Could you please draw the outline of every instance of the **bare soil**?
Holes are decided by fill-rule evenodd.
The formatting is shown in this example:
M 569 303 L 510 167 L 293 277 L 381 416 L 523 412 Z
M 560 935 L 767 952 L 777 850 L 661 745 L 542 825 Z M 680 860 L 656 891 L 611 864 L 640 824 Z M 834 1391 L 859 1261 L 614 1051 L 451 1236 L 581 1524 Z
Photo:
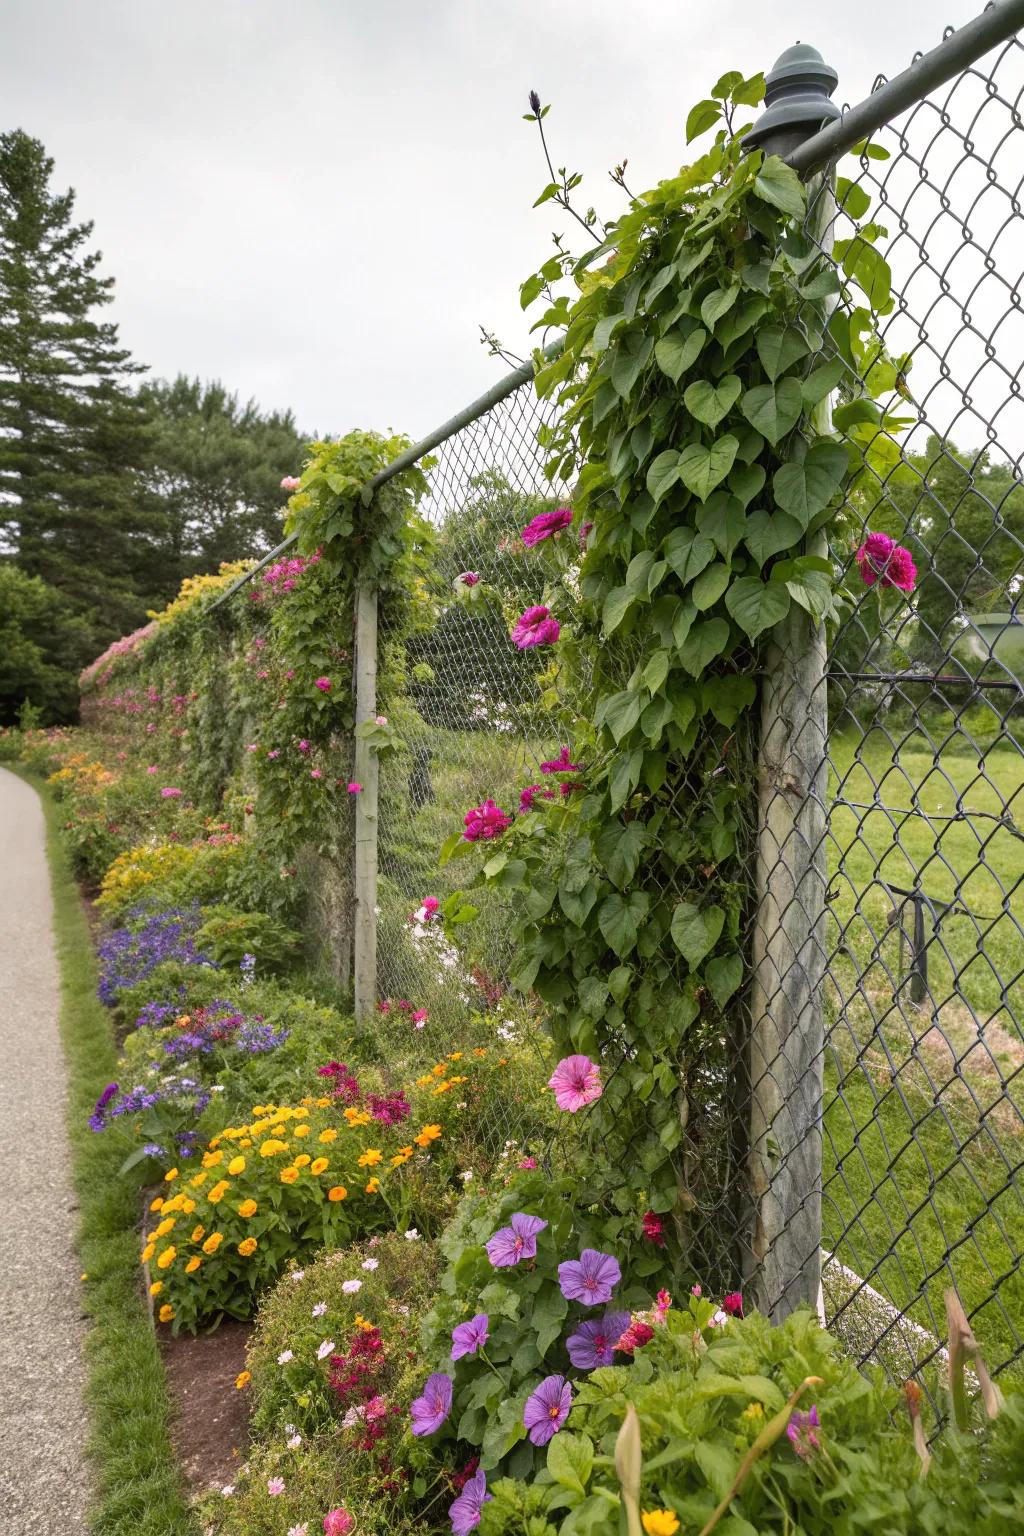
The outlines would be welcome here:
M 238 1465 L 245 1459 L 248 1442 L 248 1392 L 235 1389 L 235 1380 L 245 1366 L 245 1349 L 252 1325 L 226 1320 L 214 1332 L 194 1337 L 182 1334 L 176 1338 L 160 1329 L 160 1349 L 175 1410 L 170 1432 L 176 1455 L 193 1496 L 234 1482 Z

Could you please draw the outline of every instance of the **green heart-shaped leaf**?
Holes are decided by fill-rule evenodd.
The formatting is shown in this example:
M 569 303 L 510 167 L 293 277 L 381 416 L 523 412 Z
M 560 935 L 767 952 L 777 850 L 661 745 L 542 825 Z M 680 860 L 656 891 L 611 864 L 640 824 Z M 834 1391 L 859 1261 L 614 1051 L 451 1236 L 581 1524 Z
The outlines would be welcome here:
M 785 550 L 793 549 L 800 541 L 803 531 L 801 524 L 794 518 L 783 512 L 769 513 L 765 511 L 757 511 L 748 518 L 743 536 L 744 542 L 761 568 L 775 554 Z
M 796 425 L 803 410 L 803 399 L 800 381 L 793 377 L 785 377 L 776 384 L 761 385 L 747 391 L 743 396 L 741 408 L 748 421 L 773 445 Z
M 809 347 L 805 338 L 795 326 L 775 326 L 764 327 L 758 332 L 755 343 L 760 360 L 770 380 L 774 382 L 778 377 L 808 353 Z
M 751 640 L 786 617 L 790 607 L 790 595 L 782 583 L 764 582 L 755 577 L 744 577 L 733 583 L 726 595 L 726 606 L 734 619 Z
M 811 446 L 802 462 L 791 461 L 783 465 L 773 476 L 773 493 L 778 507 L 796 517 L 804 527 L 827 505 L 843 481 L 848 467 L 848 453 L 841 444 L 820 440 Z
M 657 506 L 670 489 L 680 479 L 679 454 L 676 450 L 665 450 L 654 459 L 648 469 L 646 479 L 646 487 Z
M 654 353 L 656 361 L 661 371 L 675 383 L 697 359 L 707 339 L 707 333 L 701 326 L 688 331 L 683 328 L 678 328 L 670 332 L 655 344 Z
M 721 421 L 738 399 L 742 386 L 738 375 L 730 374 L 715 384 L 702 380 L 695 381 L 684 391 L 683 404 L 690 414 L 700 422 L 713 428 Z
M 731 566 L 719 560 L 705 570 L 693 584 L 691 596 L 698 611 L 704 611 L 712 607 L 718 600 L 728 586 L 731 578 Z
M 678 477 L 689 490 L 703 502 L 724 479 L 733 466 L 739 445 L 735 437 L 728 434 L 717 440 L 709 449 L 701 444 L 689 444 L 678 456 Z
M 694 677 L 700 676 L 711 662 L 724 651 L 729 638 L 729 625 L 724 618 L 715 618 L 691 625 L 688 637 L 680 650 L 680 663 Z
M 766 472 L 760 464 L 749 465 L 736 465 L 728 478 L 728 486 L 740 503 L 744 510 L 759 493 L 766 482 Z

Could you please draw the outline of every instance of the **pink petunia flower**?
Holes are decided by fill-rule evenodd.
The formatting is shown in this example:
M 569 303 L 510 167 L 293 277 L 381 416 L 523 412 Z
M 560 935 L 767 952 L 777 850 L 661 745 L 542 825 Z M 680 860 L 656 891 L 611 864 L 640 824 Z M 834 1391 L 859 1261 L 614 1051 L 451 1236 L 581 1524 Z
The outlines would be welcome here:
M 464 840 L 471 842 L 494 839 L 501 836 L 511 824 L 512 818 L 491 799 L 487 799 L 479 806 L 472 808 L 464 818 L 465 831 Z
M 869 532 L 855 555 L 862 579 L 869 587 L 878 582 L 884 587 L 894 587 L 909 593 L 913 591 L 916 583 L 917 570 L 909 550 L 895 542 L 889 535 L 879 532 Z
M 558 1107 L 572 1113 L 601 1097 L 603 1090 L 600 1074 L 600 1067 L 587 1056 L 576 1054 L 563 1059 L 558 1065 L 548 1082 L 548 1086 L 553 1090 Z
M 555 535 L 570 525 L 573 519 L 573 512 L 570 507 L 564 506 L 550 511 L 541 513 L 534 517 L 522 531 L 521 536 L 524 546 L 531 547 Z
M 516 623 L 511 636 L 514 645 L 521 650 L 553 644 L 558 641 L 560 634 L 560 622 L 552 617 L 549 609 L 541 604 L 525 610 Z

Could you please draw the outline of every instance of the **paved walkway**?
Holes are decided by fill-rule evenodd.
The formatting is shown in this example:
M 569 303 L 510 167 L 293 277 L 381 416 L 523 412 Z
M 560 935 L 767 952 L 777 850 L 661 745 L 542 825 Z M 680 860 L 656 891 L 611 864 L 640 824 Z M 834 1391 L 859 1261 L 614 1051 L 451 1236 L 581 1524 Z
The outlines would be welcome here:
M 83 1408 L 82 1323 L 79 1296 L 80 1265 L 70 1239 L 75 1223 L 64 1115 L 66 1092 L 58 1025 L 59 985 L 52 930 L 50 885 L 44 850 L 44 820 L 36 793 L 15 776 L 0 768 L 0 1384 L 0 1529 L 14 1536 L 75 1536 L 86 1531 L 87 1479 L 83 1456 L 86 1422 Z

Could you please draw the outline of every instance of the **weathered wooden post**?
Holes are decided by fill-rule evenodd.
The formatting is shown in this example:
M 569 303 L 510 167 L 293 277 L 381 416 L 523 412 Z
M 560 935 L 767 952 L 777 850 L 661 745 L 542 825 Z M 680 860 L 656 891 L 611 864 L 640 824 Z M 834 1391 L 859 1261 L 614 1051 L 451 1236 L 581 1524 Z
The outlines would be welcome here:
M 758 784 L 758 831 L 749 1067 L 750 1094 L 748 1162 L 751 1227 L 745 1256 L 747 1300 L 778 1322 L 800 1305 L 817 1306 L 820 1286 L 823 1065 L 824 1041 L 822 985 L 825 949 L 827 730 L 825 630 L 797 605 L 771 635 L 762 686 Z M 812 47 L 798 45 L 784 52 L 766 78 L 766 110 L 745 146 L 785 157 L 840 112 L 830 98 L 839 78 Z M 825 250 L 835 207 L 827 182 L 812 191 L 809 226 Z M 829 430 L 828 400 L 815 416 L 815 428 Z M 826 554 L 823 535 L 808 541 L 807 553 Z
M 371 1018 L 376 1004 L 377 896 L 378 858 L 378 795 L 379 767 L 377 755 L 369 742 L 356 734 L 353 775 L 362 790 L 354 796 L 354 895 L 355 901 L 353 954 L 354 1002 L 356 1021 L 365 1022 Z M 355 604 L 355 714 L 357 726 L 374 718 L 376 711 L 378 621 L 378 596 L 376 588 L 364 582 L 357 589 Z

